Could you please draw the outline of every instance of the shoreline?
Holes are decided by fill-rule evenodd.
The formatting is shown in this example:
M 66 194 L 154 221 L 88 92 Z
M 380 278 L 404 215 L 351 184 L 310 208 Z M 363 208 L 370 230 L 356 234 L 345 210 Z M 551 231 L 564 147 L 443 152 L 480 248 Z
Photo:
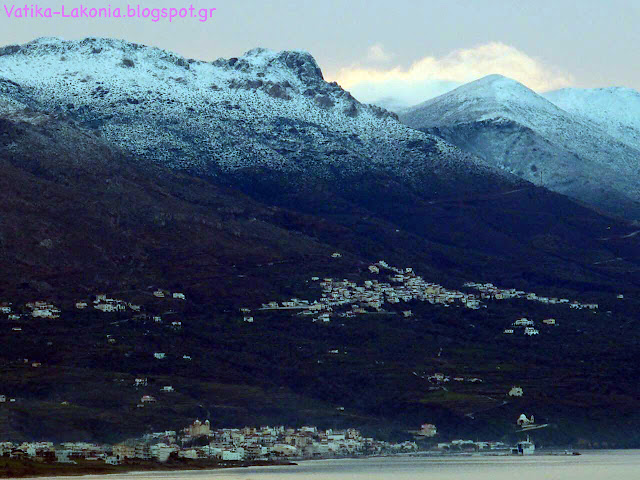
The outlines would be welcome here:
M 234 468 L 243 468 L 267 466 L 293 466 L 298 464 L 290 461 L 267 460 L 263 461 L 225 461 L 195 460 L 175 461 L 163 463 L 150 461 L 140 461 L 115 465 L 110 465 L 98 460 L 80 460 L 73 464 L 51 463 L 22 459 L 12 459 L 0 457 L 0 479 L 17 478 L 60 477 L 66 476 L 73 477 L 135 473 L 142 472 L 163 472 L 215 470 Z
M 391 454 L 331 457 L 325 458 L 293 458 L 289 460 L 235 461 L 214 461 L 206 459 L 195 460 L 191 459 L 183 460 L 175 460 L 164 463 L 153 461 L 138 461 L 116 465 L 106 464 L 99 460 L 79 460 L 74 464 L 52 463 L 43 462 L 27 459 L 12 459 L 5 457 L 0 457 L 0 479 L 17 478 L 61 477 L 78 477 L 98 475 L 107 475 L 150 472 L 211 471 L 226 469 L 241 469 L 254 467 L 295 466 L 306 462 L 337 460 L 361 460 L 383 458 L 411 457 L 440 459 L 449 458 L 495 457 L 500 458 L 533 458 L 547 456 L 565 456 L 569 457 L 584 454 L 575 450 L 551 449 L 541 450 L 530 456 L 515 455 L 507 452 L 451 452 L 445 453 L 428 451 L 400 454 Z M 637 449 L 587 449 L 582 452 L 625 451 L 632 451 Z

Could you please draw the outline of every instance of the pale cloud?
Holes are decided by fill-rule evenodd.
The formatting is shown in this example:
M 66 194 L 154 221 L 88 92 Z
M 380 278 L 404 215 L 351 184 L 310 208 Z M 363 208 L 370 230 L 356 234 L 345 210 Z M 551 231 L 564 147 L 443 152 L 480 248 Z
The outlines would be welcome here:
M 395 109 L 417 104 L 453 89 L 460 85 L 483 77 L 490 74 L 500 74 L 518 81 L 535 91 L 541 92 L 569 86 L 574 83 L 573 76 L 546 64 L 511 46 L 498 42 L 494 42 L 467 49 L 457 50 L 441 58 L 431 56 L 425 57 L 415 62 L 408 68 L 395 67 L 386 69 L 357 66 L 341 69 L 332 80 L 336 81 L 360 100 L 367 103 L 376 103 Z M 381 45 L 379 53 L 384 54 Z
M 374 62 L 386 62 L 392 59 L 392 55 L 386 52 L 382 44 L 378 43 L 369 47 L 367 51 L 367 60 Z

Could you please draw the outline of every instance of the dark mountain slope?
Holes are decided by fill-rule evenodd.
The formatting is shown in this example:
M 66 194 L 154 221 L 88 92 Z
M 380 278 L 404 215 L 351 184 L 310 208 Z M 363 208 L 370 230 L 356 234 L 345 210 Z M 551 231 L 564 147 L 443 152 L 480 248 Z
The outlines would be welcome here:
M 273 423 L 357 426 L 399 437 L 424 421 L 435 421 L 443 436 L 507 436 L 512 422 L 524 410 L 560 426 L 548 436 L 552 441 L 574 441 L 590 430 L 589 441 L 614 440 L 622 423 L 630 435 L 618 444 L 632 445 L 639 421 L 634 411 L 639 397 L 635 373 L 640 238 L 634 225 L 602 215 L 565 197 L 495 171 L 440 140 L 402 127 L 382 111 L 382 124 L 368 107 L 357 125 L 342 122 L 343 112 L 302 124 L 299 111 L 287 111 L 298 124 L 284 135 L 263 117 L 253 118 L 243 110 L 264 98 L 264 91 L 245 91 L 233 105 L 246 130 L 231 134 L 223 114 L 211 130 L 194 133 L 175 121 L 197 103 L 190 100 L 169 112 L 146 107 L 132 114 L 124 104 L 95 105 L 103 125 L 89 125 L 90 108 L 77 112 L 56 98 L 45 100 L 47 89 L 3 81 L 0 102 L 0 209 L 1 301 L 12 302 L 21 319 L 0 318 L 0 370 L 3 392 L 18 401 L 0 406 L 2 437 L 115 440 L 149 431 L 178 428 L 195 418 L 210 417 L 214 425 Z M 334 315 L 329 323 L 316 322 L 295 312 L 259 310 L 263 302 L 322 298 L 322 288 L 311 277 L 347 279 L 361 286 L 366 280 L 388 281 L 389 271 L 371 275 L 367 267 L 380 258 L 453 290 L 470 280 L 601 304 L 596 312 L 526 301 L 485 301 L 487 307 L 476 310 L 412 301 L 384 305 L 385 312 L 351 317 Z M 154 132 L 162 131 L 163 119 L 186 143 L 140 152 L 139 128 L 155 111 Z M 90 307 L 79 311 L 73 303 L 101 292 L 142 306 L 142 316 L 132 312 L 103 313 Z M 506 336 L 502 331 L 520 316 L 559 319 L 559 328 L 545 326 L 540 337 Z M 275 162 L 244 149 L 258 131 L 260 144 L 284 149 L 289 138 L 297 147 Z M 229 139 L 225 152 L 233 163 L 192 155 L 206 139 Z M 52 301 L 63 310 L 57 319 L 34 318 L 23 303 L 36 300 Z M 230 82 L 251 72 L 248 59 L 222 67 Z M 437 372 L 470 379 L 445 388 L 427 378 Z M 187 300 L 153 297 L 156 288 L 185 292 Z M 49 47 L 38 62 L 67 62 L 61 52 Z M 509 398 L 506 392 L 520 383 L 528 394 L 522 399 Z M 143 393 L 157 396 L 157 404 L 137 408 Z M 303 76 L 315 72 L 306 57 L 300 66 Z M 245 321 L 240 307 L 250 307 L 254 322 Z M 134 387 L 134 378 L 148 377 L 148 387 Z M 114 85 L 130 90 L 135 75 Z M 160 392 L 162 385 L 174 385 L 175 395 Z M 296 66 L 296 56 L 275 60 Z M 65 80 L 72 88 L 85 88 L 77 83 L 72 76 Z M 220 95 L 235 96 L 234 89 L 227 85 Z M 335 147 L 347 141 L 349 156 Z M 149 51 L 125 45 L 127 53 Z

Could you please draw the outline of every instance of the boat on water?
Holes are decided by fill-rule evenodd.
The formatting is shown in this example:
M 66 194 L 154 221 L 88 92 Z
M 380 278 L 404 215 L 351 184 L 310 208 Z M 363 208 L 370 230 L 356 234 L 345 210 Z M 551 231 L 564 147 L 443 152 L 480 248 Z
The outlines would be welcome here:
M 529 437 L 526 438 L 528 439 L 518 442 L 516 446 L 512 450 L 512 454 L 519 455 L 533 455 L 535 452 L 535 443 L 531 442 Z
M 517 432 L 528 432 L 532 430 L 536 430 L 546 428 L 549 424 L 537 424 L 532 414 L 529 419 L 524 413 L 515 421 L 518 429 Z M 533 455 L 535 452 L 535 444 L 530 439 L 527 433 L 527 439 L 518 442 L 516 446 L 512 448 L 512 453 L 516 455 Z

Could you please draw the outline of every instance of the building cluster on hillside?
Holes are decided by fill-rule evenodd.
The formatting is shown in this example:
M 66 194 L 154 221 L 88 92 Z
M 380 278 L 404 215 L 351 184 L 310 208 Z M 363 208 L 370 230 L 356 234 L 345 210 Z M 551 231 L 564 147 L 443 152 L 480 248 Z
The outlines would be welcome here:
M 56 319 L 60 318 L 61 314 L 61 309 L 48 301 L 39 300 L 37 301 L 27 302 L 24 306 L 17 309 L 11 303 L 5 302 L 0 302 L 0 314 L 7 315 L 7 320 L 16 321 L 29 318 Z M 76 310 L 83 310 L 87 309 L 91 306 L 96 310 L 103 312 L 124 312 L 128 310 L 135 312 L 141 312 L 142 308 L 140 305 L 120 299 L 108 297 L 106 294 L 96 294 L 93 300 L 79 300 L 74 303 Z M 157 289 L 152 295 L 157 298 L 163 298 L 167 297 L 176 300 L 186 300 L 185 294 L 178 292 L 172 293 L 166 290 Z M 181 322 L 173 322 L 170 328 L 181 329 Z M 16 326 L 12 329 L 17 332 L 23 331 L 21 327 Z M 161 317 L 153 317 L 157 321 L 162 322 Z
M 21 319 L 30 317 L 34 318 L 53 319 L 60 318 L 61 309 L 49 302 L 43 301 L 33 301 L 25 304 L 24 309 L 16 310 L 13 307 L 11 303 L 0 303 L 0 314 L 6 314 L 9 321 L 16 321 Z M 16 331 L 21 331 L 21 328 L 17 327 L 12 329 Z
M 521 330 L 524 335 L 531 336 L 540 335 L 540 330 L 536 326 L 534 321 L 523 317 L 513 322 L 511 326 L 503 330 L 503 334 L 514 334 L 517 330 Z M 543 326 L 558 326 L 558 324 L 554 318 L 549 318 L 542 320 Z
M 582 303 L 575 300 L 571 301 L 566 298 L 562 298 L 539 296 L 535 293 L 528 293 L 524 291 L 513 289 L 502 289 L 490 283 L 485 283 L 467 282 L 462 286 L 474 289 L 479 291 L 481 299 L 505 300 L 513 298 L 539 302 L 545 304 L 567 304 L 574 309 L 585 309 L 596 310 L 599 304 L 589 303 Z
M 483 383 L 482 379 L 475 377 L 453 376 L 446 375 L 442 373 L 434 373 L 429 375 L 427 374 L 421 375 L 414 371 L 412 374 L 431 383 L 435 385 L 441 385 L 450 382 L 458 382 L 479 383 Z
M 82 442 L 55 445 L 50 442 L 40 442 L 16 444 L 9 442 L 0 443 L 0 455 L 15 458 L 29 458 L 67 463 L 80 459 L 101 460 L 109 464 L 117 464 L 140 460 L 166 462 L 171 457 L 196 460 L 203 459 L 227 461 L 260 460 L 283 458 L 322 458 L 416 451 L 419 447 L 413 442 L 390 443 L 364 437 L 357 429 L 335 430 L 321 430 L 312 426 L 293 428 L 264 426 L 259 428 L 255 427 L 212 429 L 209 421 L 201 422 L 197 420 L 180 432 L 167 431 L 148 434 L 138 439 L 128 440 L 115 445 L 101 445 Z
M 44 301 L 37 301 L 33 302 L 30 302 L 25 305 L 30 311 L 31 316 L 35 318 L 45 318 L 54 319 L 60 317 L 60 309 L 52 304 Z
M 115 312 L 126 311 L 128 307 L 130 310 L 138 312 L 141 307 L 132 303 L 129 303 L 123 300 L 110 298 L 105 294 L 98 294 L 93 301 L 93 308 L 105 312 Z M 76 309 L 82 309 L 87 308 L 88 304 L 87 302 L 76 302 Z
M 362 285 L 346 279 L 340 280 L 314 277 L 310 280 L 319 283 L 322 288 L 321 299 L 314 301 L 295 299 L 280 303 L 274 301 L 263 304 L 261 310 L 301 310 L 300 314 L 313 317 L 314 321 L 329 322 L 332 317 L 351 317 L 361 314 L 384 312 L 383 306 L 395 305 L 404 302 L 419 301 L 449 307 L 457 302 L 466 308 L 478 309 L 482 306 L 479 299 L 473 294 L 448 289 L 439 284 L 428 282 L 414 273 L 412 268 L 400 269 L 389 265 L 383 260 L 367 267 L 371 275 L 380 275 L 385 273 L 388 281 L 381 281 L 376 278 L 364 281 Z M 401 310 L 404 317 L 412 317 L 412 310 Z M 244 314 L 249 309 L 242 309 Z

